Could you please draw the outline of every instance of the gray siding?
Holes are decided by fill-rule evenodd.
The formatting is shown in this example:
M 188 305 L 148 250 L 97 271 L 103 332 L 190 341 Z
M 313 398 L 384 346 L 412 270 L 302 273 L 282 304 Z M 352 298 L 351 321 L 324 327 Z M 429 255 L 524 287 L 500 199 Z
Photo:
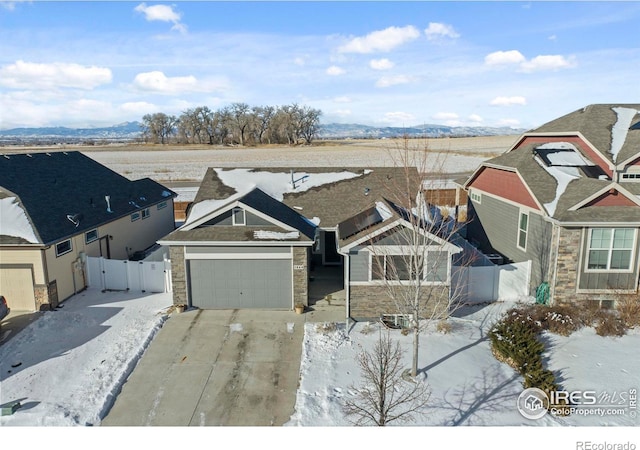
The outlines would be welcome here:
M 589 233 L 588 229 L 583 229 L 583 236 L 582 245 L 580 253 L 581 270 L 579 276 L 578 288 L 582 290 L 627 289 L 636 289 L 636 284 L 638 269 L 638 248 L 635 249 L 635 255 L 632 254 L 632 272 L 586 272 L 587 262 L 588 241 Z
M 229 210 L 210 220 L 206 222 L 200 226 L 233 226 L 232 213 L 233 211 Z M 272 226 L 272 223 L 258 216 L 247 211 L 245 211 L 245 218 L 247 226 Z
M 471 242 L 477 243 L 481 250 L 486 253 L 496 251 L 512 262 L 520 262 L 532 260 L 532 286 L 536 286 L 546 280 L 549 267 L 549 252 L 551 248 L 552 225 L 544 220 L 542 216 L 533 212 L 529 212 L 526 252 L 518 247 L 518 236 L 520 208 L 483 194 L 481 204 L 473 204 L 471 221 L 468 227 L 468 237 Z
M 350 263 L 350 281 L 356 282 L 369 281 L 369 252 L 363 249 L 354 249 L 349 253 Z

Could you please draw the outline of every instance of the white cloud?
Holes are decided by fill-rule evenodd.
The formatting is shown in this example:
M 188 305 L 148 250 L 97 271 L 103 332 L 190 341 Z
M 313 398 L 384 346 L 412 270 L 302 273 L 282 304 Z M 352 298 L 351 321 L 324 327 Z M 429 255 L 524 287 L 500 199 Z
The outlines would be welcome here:
M 326 72 L 328 75 L 335 76 L 341 75 L 345 73 L 345 70 L 337 66 L 329 66 L 331 67 L 327 68 Z
M 341 96 L 333 99 L 334 102 L 337 103 L 351 103 L 352 101 L 353 100 L 349 97 L 345 96 Z
M 144 14 L 147 21 L 153 21 L 170 22 L 174 24 L 172 30 L 181 32 L 183 33 L 187 31 L 187 27 L 181 22 L 181 14 L 175 11 L 172 6 L 162 4 L 147 6 L 146 3 L 142 3 L 134 8 L 135 11 Z
M 140 102 L 127 102 L 120 105 L 119 109 L 124 113 L 130 115 L 134 114 L 140 116 L 150 113 L 156 112 L 159 108 L 155 105 L 147 102 L 142 101 Z
M 521 96 L 513 96 L 509 97 L 503 96 L 499 96 L 490 101 L 490 105 L 495 106 L 502 106 L 523 105 L 527 104 L 526 98 Z
M 502 119 L 498 121 L 497 126 L 505 126 L 514 128 L 518 128 L 520 125 L 520 121 L 516 119 Z
M 221 85 L 211 82 L 202 82 L 198 80 L 193 75 L 178 77 L 167 77 L 162 71 L 153 71 L 137 74 L 133 82 L 133 86 L 140 90 L 172 95 L 190 92 L 209 92 L 213 90 L 222 89 Z
M 436 40 L 445 37 L 453 39 L 460 37 L 459 33 L 457 33 L 451 25 L 441 23 L 437 23 L 431 22 L 428 28 L 424 30 L 428 40 Z
M 416 120 L 414 115 L 404 112 L 389 112 L 384 114 L 382 121 L 386 123 L 395 124 L 398 126 L 402 126 L 405 125 L 410 126 L 410 124 Z
M 344 45 L 339 47 L 338 51 L 342 53 L 372 53 L 378 51 L 387 52 L 405 43 L 416 39 L 420 36 L 420 32 L 413 26 L 408 26 L 404 27 L 390 27 L 383 30 L 373 32 L 365 36 L 354 38 Z
M 301 57 L 298 57 L 294 59 L 294 64 L 300 66 L 304 66 L 305 64 L 305 59 Z
M 369 64 L 372 69 L 377 70 L 386 70 L 390 69 L 394 67 L 394 63 L 391 61 L 385 58 L 381 59 L 375 59 L 371 60 Z
M 459 115 L 455 113 L 447 112 L 439 112 L 435 114 L 431 117 L 435 120 L 445 120 L 443 121 L 457 120 L 459 119 Z
M 509 51 L 500 51 L 494 52 L 490 54 L 485 57 L 485 64 L 491 66 L 501 65 L 516 64 L 520 64 L 526 61 L 525 57 L 519 51 L 515 50 Z
M 389 87 L 395 85 L 410 83 L 415 80 L 411 77 L 403 75 L 397 75 L 395 76 L 382 77 L 376 82 L 375 86 L 381 88 Z
M 349 109 L 340 109 L 339 110 L 335 110 L 334 109 L 333 114 L 340 117 L 347 117 L 352 115 L 352 111 Z
M 518 65 L 521 72 L 529 72 L 572 68 L 577 65 L 574 57 L 566 58 L 561 55 L 540 55 L 535 57 L 530 60 L 526 59 L 523 54 L 516 50 L 509 51 L 499 51 L 491 53 L 485 57 L 485 65 L 490 66 Z
M 561 55 L 541 55 L 521 64 L 521 69 L 525 72 L 566 69 L 576 67 L 577 63 L 573 57 L 568 59 Z
M 33 63 L 19 60 L 12 64 L 7 65 L 0 68 L 0 85 L 15 89 L 47 89 L 59 87 L 85 89 L 89 90 L 112 81 L 112 73 L 109 68 L 90 66 L 84 66 L 72 63 Z
M 557 36 L 556 35 L 552 35 L 548 37 L 548 40 L 554 41 L 557 40 Z
M 480 116 L 476 114 L 472 114 L 468 116 L 468 119 L 472 122 L 476 123 L 480 123 L 484 121 L 484 119 Z

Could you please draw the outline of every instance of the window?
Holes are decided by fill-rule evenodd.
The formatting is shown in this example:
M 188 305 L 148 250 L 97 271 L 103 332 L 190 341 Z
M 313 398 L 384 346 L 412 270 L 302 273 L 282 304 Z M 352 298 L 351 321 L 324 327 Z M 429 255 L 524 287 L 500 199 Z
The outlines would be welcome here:
M 136 221 L 140 219 L 140 213 L 138 212 L 134 212 L 136 213 L 131 214 L 131 220 L 132 222 Z
M 149 217 L 150 216 L 150 212 L 149 208 L 146 208 L 141 211 L 142 215 L 142 219 L 145 219 Z
M 57 244 L 56 245 L 56 256 L 58 257 L 72 251 L 72 244 L 70 238 L 69 240 L 63 241 Z
M 627 180 L 640 181 L 640 173 L 623 173 L 622 175 L 622 179 L 625 180 Z
M 157 210 L 159 210 L 163 209 L 167 207 L 167 202 L 165 201 L 160 203 L 157 206 Z
M 98 234 L 97 229 L 95 229 L 85 233 L 85 243 L 88 244 L 98 239 Z
M 232 221 L 233 225 L 246 225 L 246 217 L 244 209 L 236 207 L 237 208 L 233 208 L 232 213 Z
M 472 201 L 477 202 L 475 203 L 481 204 L 481 194 L 477 192 L 472 190 L 473 191 L 470 191 L 469 195 Z
M 596 270 L 627 271 L 631 270 L 631 255 L 632 257 L 635 238 L 635 230 L 628 228 L 611 229 L 603 228 L 595 228 L 590 230 L 589 242 L 587 256 L 587 270 Z
M 521 250 L 526 250 L 527 239 L 528 225 L 528 214 L 521 212 L 519 218 L 518 240 L 517 245 Z
M 423 260 L 416 263 L 415 257 L 404 255 L 372 255 L 371 280 L 408 281 L 415 280 L 418 274 L 422 274 L 423 280 L 429 282 L 444 283 L 448 280 L 449 265 L 448 263 L 449 253 L 445 251 L 428 251 L 427 256 L 426 266 Z

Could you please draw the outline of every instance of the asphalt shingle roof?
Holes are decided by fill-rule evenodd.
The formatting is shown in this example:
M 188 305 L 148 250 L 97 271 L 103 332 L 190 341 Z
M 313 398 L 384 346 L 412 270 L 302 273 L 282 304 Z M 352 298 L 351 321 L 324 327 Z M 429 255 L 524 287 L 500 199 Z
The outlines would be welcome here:
M 77 151 L 25 154 L 0 155 L 0 189 L 6 198 L 13 193 L 17 195 L 42 244 L 50 244 L 96 227 L 132 213 L 150 205 L 175 197 L 175 193 L 149 178 L 133 181 L 124 177 Z M 0 243 L 20 243 L 14 238 L 6 236 L 0 239 Z M 79 222 L 77 227 L 66 216 L 75 215 Z M 110 212 L 108 212 L 105 196 L 110 196 Z

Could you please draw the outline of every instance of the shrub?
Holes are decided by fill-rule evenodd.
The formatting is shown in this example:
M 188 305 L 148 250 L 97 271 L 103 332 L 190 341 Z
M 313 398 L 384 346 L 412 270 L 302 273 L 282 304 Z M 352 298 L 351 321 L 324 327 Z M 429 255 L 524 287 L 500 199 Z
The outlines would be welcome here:
M 439 320 L 437 324 L 437 328 L 436 326 L 437 331 L 441 333 L 446 334 L 450 333 L 452 330 L 452 324 L 445 320 Z
M 336 331 L 337 327 L 336 323 L 334 322 L 323 322 L 325 323 L 320 323 L 316 324 L 316 331 L 323 334 L 327 334 Z
M 500 321 L 494 326 L 489 335 L 493 349 L 505 359 L 515 369 L 523 375 L 527 372 L 527 367 L 534 365 L 539 360 L 544 349 L 544 344 L 538 341 L 536 335 L 538 334 L 529 322 L 520 320 L 513 315 L 509 315 L 504 320 Z
M 626 332 L 626 328 L 622 319 L 612 312 L 601 310 L 601 311 L 596 320 L 595 331 L 600 336 L 623 336 Z
M 638 326 L 640 326 L 640 299 L 634 296 L 626 295 L 627 296 L 622 296 L 615 302 L 622 321 L 626 327 L 631 328 Z
M 553 333 L 564 336 L 568 336 L 579 329 L 582 325 L 582 321 L 577 312 L 570 308 L 565 306 L 553 306 L 546 311 L 544 315 L 544 328 Z

